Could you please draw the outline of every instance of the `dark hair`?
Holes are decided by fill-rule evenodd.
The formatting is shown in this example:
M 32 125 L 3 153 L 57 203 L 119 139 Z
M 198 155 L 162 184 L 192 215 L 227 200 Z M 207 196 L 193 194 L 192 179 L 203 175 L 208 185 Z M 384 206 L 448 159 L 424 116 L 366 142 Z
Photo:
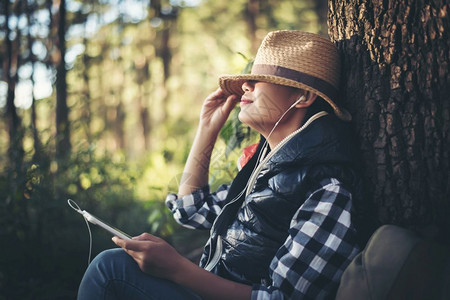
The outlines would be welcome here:
M 310 118 L 317 113 L 321 111 L 325 111 L 331 114 L 334 114 L 334 111 L 330 104 L 323 99 L 322 97 L 318 96 L 314 102 L 307 110 L 304 120 L 306 121 Z

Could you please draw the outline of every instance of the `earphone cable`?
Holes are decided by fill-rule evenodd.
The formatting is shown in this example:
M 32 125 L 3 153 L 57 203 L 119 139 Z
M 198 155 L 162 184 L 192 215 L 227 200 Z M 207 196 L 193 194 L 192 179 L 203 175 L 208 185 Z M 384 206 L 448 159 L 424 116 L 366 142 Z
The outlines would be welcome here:
M 92 234 L 89 223 L 85 216 L 83 214 L 81 209 L 75 201 L 71 199 L 68 199 L 67 201 L 70 207 L 79 213 L 83 215 L 83 218 L 86 224 L 88 230 L 89 236 L 89 248 L 88 259 L 87 263 L 89 267 L 90 261 L 91 263 L 92 249 L 93 241 Z

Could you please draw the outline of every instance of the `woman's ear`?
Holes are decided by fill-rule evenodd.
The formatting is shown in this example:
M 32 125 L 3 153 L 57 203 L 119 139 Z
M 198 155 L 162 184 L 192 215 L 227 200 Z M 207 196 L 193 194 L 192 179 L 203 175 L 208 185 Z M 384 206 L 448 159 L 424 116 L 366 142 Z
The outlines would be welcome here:
M 298 100 L 298 103 L 294 106 L 297 108 L 306 108 L 312 105 L 316 99 L 317 98 L 317 94 L 314 93 L 309 91 L 304 91 L 303 96 L 302 94 Z

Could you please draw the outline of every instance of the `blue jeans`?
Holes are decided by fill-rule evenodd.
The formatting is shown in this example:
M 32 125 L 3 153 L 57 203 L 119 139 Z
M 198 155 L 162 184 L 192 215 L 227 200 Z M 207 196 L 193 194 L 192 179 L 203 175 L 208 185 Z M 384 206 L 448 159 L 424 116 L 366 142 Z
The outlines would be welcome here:
M 170 281 L 153 277 L 142 272 L 135 261 L 122 249 L 117 248 L 104 251 L 95 257 L 86 271 L 79 287 L 78 296 L 78 300 L 83 300 L 122 299 L 131 300 L 140 299 L 179 299 L 200 300 L 201 298 L 191 291 Z

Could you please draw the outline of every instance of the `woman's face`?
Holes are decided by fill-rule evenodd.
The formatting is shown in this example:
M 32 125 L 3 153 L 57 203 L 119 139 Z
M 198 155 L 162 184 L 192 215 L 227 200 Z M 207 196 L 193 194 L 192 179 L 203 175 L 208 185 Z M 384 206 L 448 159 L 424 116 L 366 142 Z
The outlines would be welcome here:
M 241 99 L 240 104 L 241 110 L 239 114 L 239 120 L 261 133 L 269 132 L 280 118 L 300 96 L 300 90 L 295 88 L 259 81 L 247 81 L 242 86 L 244 93 Z M 289 118 L 289 112 L 282 120 L 280 123 Z

